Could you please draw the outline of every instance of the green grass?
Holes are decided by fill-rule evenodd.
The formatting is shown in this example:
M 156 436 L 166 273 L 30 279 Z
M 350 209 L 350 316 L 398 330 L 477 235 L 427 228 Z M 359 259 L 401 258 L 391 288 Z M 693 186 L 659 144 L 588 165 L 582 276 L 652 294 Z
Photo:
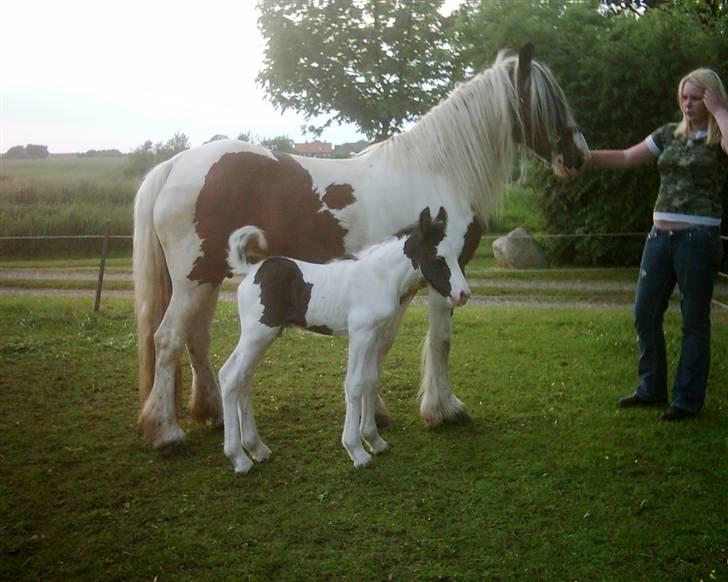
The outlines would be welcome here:
M 370 470 L 354 471 L 340 444 L 346 341 L 288 332 L 271 347 L 257 373 L 255 399 L 258 427 L 274 456 L 247 475 L 237 477 L 222 453 L 220 432 L 183 422 L 189 436 L 189 449 L 173 456 L 141 451 L 136 433 L 135 342 L 130 301 L 105 301 L 101 315 L 91 315 L 91 300 L 5 297 L 0 302 L 0 454 L 4 466 L 0 484 L 0 579 L 330 579 L 381 580 L 385 579 L 708 580 L 728 577 L 728 441 L 725 430 L 728 407 L 728 315 L 715 313 L 711 385 L 706 408 L 698 419 L 675 425 L 659 422 L 657 410 L 618 410 L 614 401 L 635 386 L 635 346 L 629 313 L 586 310 L 487 309 L 468 307 L 455 311 L 451 382 L 475 419 L 470 424 L 427 430 L 421 425 L 415 400 L 420 343 L 426 328 L 425 308 L 410 309 L 384 372 L 382 392 L 395 422 L 383 435 L 392 447 Z M 223 304 L 216 315 L 213 360 L 218 368 L 237 340 L 238 326 L 232 304 Z M 676 361 L 679 318 L 667 315 L 670 362 Z

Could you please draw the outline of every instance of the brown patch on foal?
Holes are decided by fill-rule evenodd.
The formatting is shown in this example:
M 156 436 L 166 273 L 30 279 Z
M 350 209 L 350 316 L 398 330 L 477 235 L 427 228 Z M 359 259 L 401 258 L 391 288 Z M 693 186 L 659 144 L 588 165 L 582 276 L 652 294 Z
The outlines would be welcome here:
M 301 271 L 295 261 L 282 257 L 271 257 L 263 262 L 255 274 L 254 283 L 260 286 L 260 299 L 263 306 L 263 312 L 260 322 L 270 327 L 277 327 L 291 325 L 306 327 L 306 321 L 305 317 L 311 297 L 312 284 L 305 282 Z
M 254 283 L 260 286 L 260 299 L 263 306 L 263 312 L 260 322 L 270 327 L 286 327 L 292 325 L 304 328 L 316 333 L 327 335 L 333 335 L 332 330 L 326 326 L 307 326 L 306 315 L 311 297 L 312 284 L 305 281 L 298 265 L 293 261 L 284 257 L 272 257 L 265 260 L 255 275 Z
M 235 230 L 246 225 L 256 225 L 264 231 L 268 244 L 267 255 L 289 256 L 312 262 L 322 263 L 345 254 L 344 239 L 347 232 L 323 203 L 314 189 L 311 174 L 289 155 L 280 154 L 274 159 L 250 152 L 224 154 L 209 170 L 197 201 L 195 216 L 196 231 L 202 242 L 202 254 L 196 259 L 188 278 L 195 281 L 217 285 L 230 273 L 227 263 L 227 246 L 229 235 Z M 325 197 L 327 206 L 334 208 L 341 208 L 355 201 L 352 187 L 346 183 L 327 186 Z

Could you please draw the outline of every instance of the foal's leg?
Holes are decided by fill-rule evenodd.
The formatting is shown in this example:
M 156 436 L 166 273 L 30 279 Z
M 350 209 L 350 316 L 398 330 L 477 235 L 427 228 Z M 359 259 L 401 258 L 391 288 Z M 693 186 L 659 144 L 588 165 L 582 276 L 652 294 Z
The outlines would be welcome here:
M 214 427 L 221 427 L 223 423 L 222 403 L 218 384 L 210 362 L 209 353 L 211 338 L 211 325 L 219 293 L 219 287 L 212 289 L 204 302 L 198 305 L 198 313 L 191 327 L 187 343 L 193 373 L 191 394 L 189 404 L 190 417 L 199 422 L 204 422 L 210 419 Z
M 384 452 L 388 449 L 388 444 L 378 433 L 376 418 L 376 404 L 377 396 L 375 383 L 369 388 L 365 387 L 365 391 L 362 400 L 362 416 L 360 426 L 360 433 L 374 454 L 378 454 Z M 376 377 L 379 378 L 381 373 L 381 368 L 377 366 L 376 373 Z
M 448 371 L 448 360 L 450 348 L 451 324 L 452 311 L 446 300 L 430 287 L 428 291 L 430 327 L 424 343 L 422 355 L 422 380 L 419 394 L 421 398 L 420 412 L 427 426 L 434 426 L 444 422 L 466 421 L 470 419 L 465 406 L 450 390 Z
M 373 394 L 376 384 L 378 334 L 374 329 L 369 328 L 350 331 L 349 344 L 348 366 L 345 384 L 346 406 L 346 412 L 344 428 L 342 435 L 342 443 L 356 467 L 365 466 L 371 462 L 371 457 L 364 449 L 361 438 L 361 428 L 363 408 L 362 403 L 365 396 L 369 399 L 370 414 L 373 402 Z M 371 415 L 367 423 L 369 430 L 373 422 Z M 373 431 L 376 432 L 376 424 Z
M 383 331 L 378 348 L 378 372 L 377 377 L 379 382 L 384 361 L 396 338 L 403 317 L 414 295 L 405 299 L 387 324 Z M 381 428 L 387 427 L 391 425 L 391 418 L 387 410 L 378 388 L 375 392 L 375 413 L 376 425 Z
M 220 377 L 224 422 L 224 453 L 232 462 L 236 473 L 246 473 L 252 468 L 253 463 L 243 450 L 241 438 L 241 427 L 238 412 L 238 403 L 244 379 L 243 365 L 245 345 L 242 337 L 233 352 L 220 370 Z
M 247 339 L 246 361 L 244 361 L 248 366 L 241 388 L 238 403 L 238 415 L 243 447 L 255 461 L 262 462 L 270 457 L 271 451 L 260 438 L 258 432 L 253 410 L 252 397 L 253 375 L 254 371 L 268 347 L 279 335 L 280 327 L 270 328 L 257 324 L 256 328 L 257 334 L 250 334 L 251 338 Z
M 277 335 L 279 329 L 258 325 L 244 328 L 237 347 L 221 369 L 220 375 L 224 421 L 224 453 L 233 462 L 236 472 L 243 473 L 248 472 L 252 466 L 252 462 L 243 449 L 247 450 L 256 461 L 266 460 L 270 455 L 270 451 L 259 437 L 252 407 L 251 392 L 254 369 L 267 348 Z
M 207 291 L 202 287 L 180 285 L 175 286 L 169 305 L 161 322 L 154 335 L 155 351 L 156 355 L 154 384 L 141 412 L 138 423 L 145 445 L 156 449 L 184 443 L 185 435 L 176 422 L 175 385 L 176 368 L 200 300 L 204 300 Z

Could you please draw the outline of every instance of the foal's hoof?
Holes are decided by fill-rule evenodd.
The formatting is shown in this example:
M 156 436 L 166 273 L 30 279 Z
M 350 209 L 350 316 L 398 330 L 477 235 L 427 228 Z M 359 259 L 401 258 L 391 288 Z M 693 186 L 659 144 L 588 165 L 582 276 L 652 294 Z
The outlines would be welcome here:
M 247 456 L 243 455 L 242 456 L 231 459 L 233 463 L 235 474 L 245 474 L 249 472 L 252 468 L 254 464 Z
M 385 440 L 380 437 L 372 442 L 370 444 L 370 448 L 373 454 L 380 454 L 386 452 L 389 448 L 388 444 Z
M 260 440 L 259 443 L 254 447 L 250 449 L 245 448 L 254 461 L 258 462 L 262 462 L 270 458 L 271 454 L 271 450 Z
M 354 467 L 357 469 L 372 466 L 372 458 L 370 454 L 365 453 L 361 455 L 358 455 L 354 461 Z

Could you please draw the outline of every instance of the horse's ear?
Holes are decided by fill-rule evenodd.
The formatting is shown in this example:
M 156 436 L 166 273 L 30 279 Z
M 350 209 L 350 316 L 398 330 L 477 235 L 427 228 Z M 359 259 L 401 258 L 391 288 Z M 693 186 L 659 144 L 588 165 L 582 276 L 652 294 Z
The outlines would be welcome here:
M 532 62 L 535 50 L 533 43 L 529 42 L 522 47 L 519 52 L 518 62 L 519 78 L 523 80 L 527 79 L 530 73 Z
M 437 221 L 445 223 L 447 222 L 447 213 L 443 205 L 439 209 L 436 219 Z
M 431 215 L 429 207 L 425 207 L 421 212 L 419 221 L 420 227 L 423 231 L 427 229 L 431 226 L 432 218 L 431 220 Z

